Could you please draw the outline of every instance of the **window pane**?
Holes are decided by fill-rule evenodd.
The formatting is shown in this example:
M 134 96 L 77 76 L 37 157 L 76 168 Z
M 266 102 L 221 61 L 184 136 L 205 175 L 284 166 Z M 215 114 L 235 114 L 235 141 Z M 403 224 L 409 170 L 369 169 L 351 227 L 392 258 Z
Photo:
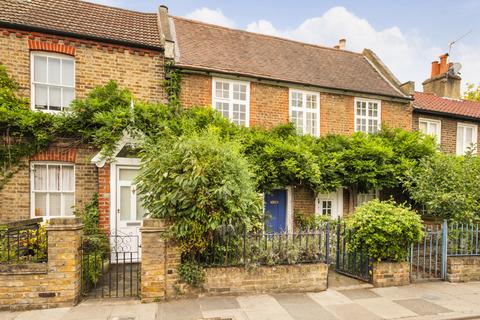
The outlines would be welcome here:
M 49 180 L 48 185 L 49 183 L 48 190 L 51 191 L 60 191 L 60 166 L 56 165 L 51 165 L 49 166 L 48 167 L 48 172 Z
M 317 114 L 315 113 L 310 112 L 306 112 L 306 133 L 313 135 L 317 134 L 316 133 L 316 118 Z
M 47 104 L 48 106 L 47 99 L 47 90 L 48 90 L 47 86 L 35 84 L 35 99 L 34 103 L 36 109 L 47 109 Z
M 49 210 L 48 215 L 51 216 L 60 216 L 62 215 L 61 208 L 61 194 L 59 193 L 50 193 L 49 196 Z
M 74 191 L 75 184 L 74 181 L 74 168 L 71 166 L 63 166 L 62 169 L 62 191 Z
M 47 81 L 47 57 L 38 56 L 34 56 L 34 81 L 37 82 L 41 82 L 46 83 Z
M 51 110 L 60 111 L 61 109 L 62 104 L 61 103 L 61 88 L 57 87 L 49 87 L 49 110 Z
M 119 180 L 126 181 L 133 181 L 134 179 L 138 174 L 139 169 L 120 169 L 119 172 Z
M 306 107 L 311 109 L 315 109 L 316 107 L 316 96 L 314 95 L 307 94 L 306 97 Z
M 131 219 L 131 190 L 130 186 L 121 186 L 120 189 L 120 220 L 123 221 L 127 221 Z
M 216 102 L 215 109 L 221 112 L 222 116 L 228 119 L 229 119 L 229 105 L 228 103 Z
M 470 127 L 466 127 L 465 130 L 465 145 L 466 147 L 470 147 L 470 146 L 473 142 L 473 128 Z
M 296 128 L 299 133 L 303 134 L 303 112 L 301 111 L 297 111 L 293 110 L 292 113 L 292 117 L 291 122 L 293 122 Z
M 424 133 L 427 134 L 428 134 L 427 123 L 428 122 L 422 122 L 424 121 L 420 122 L 419 123 L 419 130 Z
M 35 193 L 34 196 L 34 212 L 35 216 L 46 216 L 46 193 Z
M 70 216 L 68 215 L 73 215 L 74 207 L 74 194 L 72 193 L 65 193 L 64 195 L 63 193 L 64 201 L 64 205 L 65 211 L 64 215 Z
M 34 190 L 47 190 L 47 167 L 44 165 L 35 165 L 34 168 Z
M 70 105 L 74 98 L 74 90 L 70 88 L 63 88 L 63 107 L 65 108 L 69 108 Z
M 232 119 L 233 122 L 239 125 L 245 125 L 245 121 L 246 107 L 245 105 L 237 104 L 233 104 L 233 108 Z
M 60 84 L 60 59 L 56 58 L 48 58 L 48 83 L 51 84 Z
M 62 61 L 62 85 L 71 86 L 75 85 L 74 84 L 74 62 L 71 60 L 65 59 L 63 60 Z
M 457 144 L 459 148 L 457 150 L 461 151 L 462 154 L 465 150 L 464 137 L 464 127 L 457 127 Z

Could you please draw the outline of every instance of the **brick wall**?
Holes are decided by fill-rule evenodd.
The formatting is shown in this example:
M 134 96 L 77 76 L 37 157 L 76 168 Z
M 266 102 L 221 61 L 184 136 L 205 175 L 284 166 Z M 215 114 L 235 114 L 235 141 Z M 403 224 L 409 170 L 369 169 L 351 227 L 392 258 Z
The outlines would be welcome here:
M 80 297 L 81 258 L 79 250 L 83 230 L 83 226 L 77 218 L 58 218 L 51 220 L 47 228 L 48 236 L 48 263 L 37 263 L 0 265 L 0 310 L 17 310 L 49 308 L 72 306 L 78 302 Z
M 310 215 L 315 214 L 315 197 L 314 192 L 306 187 L 302 186 L 298 186 L 293 188 L 293 208 L 294 212 L 300 212 L 304 214 Z
M 75 90 L 77 98 L 82 98 L 95 86 L 102 85 L 111 79 L 116 80 L 123 87 L 129 88 L 137 99 L 148 101 L 164 102 L 166 98 L 162 85 L 164 77 L 163 56 L 161 52 L 150 51 L 72 38 L 55 36 L 33 32 L 26 32 L 0 28 L 0 62 L 6 66 L 8 72 L 20 85 L 22 94 L 26 97 L 30 98 L 30 42 L 34 41 L 45 44 L 58 44 L 74 49 L 75 63 L 76 86 Z M 57 50 L 61 52 L 68 52 L 65 50 Z
M 373 265 L 372 282 L 375 287 L 380 287 L 401 286 L 410 284 L 410 264 L 407 262 L 401 262 L 397 263 L 391 262 L 374 262 Z
M 270 128 L 280 124 L 284 124 L 288 123 L 289 115 L 289 93 L 288 88 L 279 86 L 268 85 L 263 83 L 251 82 L 250 99 L 250 126 L 258 126 Z
M 447 262 L 447 275 L 448 281 L 453 282 L 461 282 L 476 281 L 480 281 L 480 256 L 465 256 L 463 257 L 448 257 Z
M 449 153 L 456 154 L 456 140 L 457 124 L 459 123 L 475 124 L 479 126 L 480 122 L 465 121 L 443 116 L 431 115 L 426 115 L 415 112 L 412 118 L 413 123 L 412 124 L 413 130 L 419 130 L 419 119 L 422 118 L 431 119 L 441 121 L 441 143 L 440 143 L 442 151 Z M 480 130 L 477 130 L 478 138 L 477 136 L 477 141 L 480 142 Z
M 109 231 L 110 229 L 110 164 L 106 164 L 102 167 L 98 167 L 98 181 L 99 203 L 99 225 L 102 230 Z
M 90 163 L 90 159 L 99 151 L 90 147 L 82 145 L 77 145 L 74 140 L 64 139 L 54 142 L 50 148 L 36 155 L 29 160 L 23 160 L 23 163 L 19 170 L 6 184 L 0 191 L 0 223 L 3 223 L 27 219 L 31 218 L 30 211 L 30 161 L 55 161 L 66 162 L 75 164 L 75 206 L 80 209 L 91 200 L 94 193 L 98 192 L 97 169 L 95 165 Z

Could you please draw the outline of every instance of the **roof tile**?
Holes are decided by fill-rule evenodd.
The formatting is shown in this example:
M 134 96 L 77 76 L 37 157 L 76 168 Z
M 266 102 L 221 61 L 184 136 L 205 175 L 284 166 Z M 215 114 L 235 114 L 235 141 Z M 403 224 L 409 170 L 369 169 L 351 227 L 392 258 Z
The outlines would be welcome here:
M 459 100 L 439 97 L 432 93 L 416 92 L 414 95 L 414 105 L 415 109 L 420 110 L 434 112 L 438 112 L 460 116 L 467 117 L 476 118 L 480 118 L 480 102 L 465 100 Z

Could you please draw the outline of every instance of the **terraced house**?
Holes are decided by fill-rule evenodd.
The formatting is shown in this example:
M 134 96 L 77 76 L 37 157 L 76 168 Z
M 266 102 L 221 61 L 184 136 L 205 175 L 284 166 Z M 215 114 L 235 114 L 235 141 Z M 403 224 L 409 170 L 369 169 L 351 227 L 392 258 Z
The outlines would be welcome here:
M 412 97 L 376 55 L 366 48 L 362 53 L 347 51 L 345 40 L 340 40 L 338 46 L 330 48 L 206 24 L 169 15 L 167 7 L 161 6 L 157 13 L 141 13 L 75 0 L 5 0 L 0 3 L 0 62 L 5 65 L 9 73 L 20 85 L 23 96 L 30 98 L 32 110 L 54 113 L 66 109 L 73 99 L 82 97 L 95 86 L 104 84 L 111 78 L 130 90 L 140 101 L 167 102 L 162 83 L 165 78 L 164 65 L 168 59 L 182 72 L 181 103 L 186 107 L 199 105 L 213 107 L 237 125 L 268 127 L 293 122 L 300 133 L 321 136 L 329 134 L 351 134 L 357 131 L 375 133 L 382 124 L 412 130 Z M 138 202 L 132 181 L 138 172 L 139 160 L 125 156 L 122 147 L 127 141 L 121 142 L 114 162 L 106 163 L 97 156 L 99 151 L 71 140 L 58 141 L 46 151 L 24 160 L 26 166 L 18 172 L 0 192 L 0 223 L 36 217 L 71 216 L 75 207 L 82 207 L 95 193 L 99 193 L 102 228 L 137 234 L 144 212 Z M 271 212 L 275 222 L 271 227 L 276 230 L 293 228 L 293 211 L 339 216 L 349 212 L 349 197 L 358 197 L 358 203 L 380 196 L 379 192 L 374 190 L 367 194 L 350 195 L 346 190 L 340 189 L 333 193 L 316 195 L 310 190 L 295 186 L 265 195 L 265 210 Z

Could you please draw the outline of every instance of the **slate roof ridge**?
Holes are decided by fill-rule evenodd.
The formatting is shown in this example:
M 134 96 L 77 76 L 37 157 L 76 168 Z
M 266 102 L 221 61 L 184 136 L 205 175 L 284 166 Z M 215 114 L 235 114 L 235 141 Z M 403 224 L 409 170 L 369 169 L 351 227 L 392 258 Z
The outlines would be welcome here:
M 262 37 L 272 39 L 298 44 L 312 47 L 322 49 L 324 49 L 340 53 L 344 53 L 362 56 L 364 56 L 363 53 L 343 49 L 343 50 L 330 47 L 322 45 L 314 44 L 277 36 L 260 33 L 239 29 L 222 26 L 188 18 L 170 15 L 171 18 L 185 21 L 190 23 L 199 24 L 209 27 L 226 30 L 233 32 L 245 33 L 250 35 Z

